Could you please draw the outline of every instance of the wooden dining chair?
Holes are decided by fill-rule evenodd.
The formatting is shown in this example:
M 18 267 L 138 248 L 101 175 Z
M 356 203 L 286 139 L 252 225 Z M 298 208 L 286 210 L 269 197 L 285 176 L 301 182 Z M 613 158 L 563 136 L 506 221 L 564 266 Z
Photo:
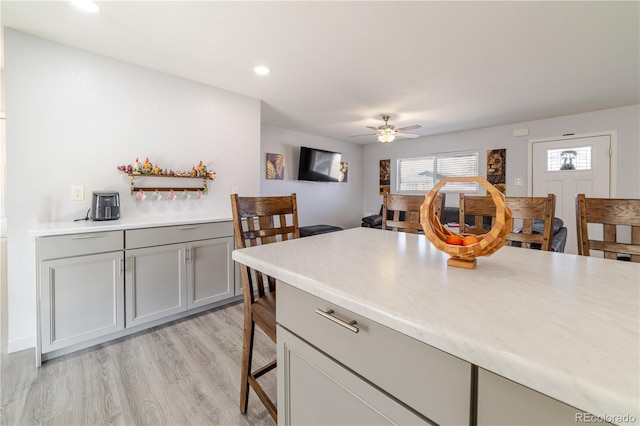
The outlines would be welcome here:
M 422 226 L 420 222 L 420 208 L 425 200 L 425 196 L 421 195 L 407 195 L 391 194 L 387 193 L 384 197 L 382 216 L 382 229 L 385 230 L 399 231 L 409 233 L 417 233 L 422 231 Z M 438 193 L 434 200 L 436 212 L 436 216 L 440 218 L 444 209 L 445 193 Z
M 534 244 L 539 244 L 542 251 L 551 251 L 553 236 L 555 212 L 555 194 L 549 194 L 545 197 L 505 197 L 505 205 L 511 209 L 513 220 L 520 220 L 522 224 L 518 232 L 510 232 L 505 238 L 507 245 L 514 245 L 529 248 Z M 466 196 L 461 193 L 460 198 L 459 228 L 461 233 L 474 234 L 486 234 L 495 223 L 496 211 L 495 204 L 490 196 Z M 539 234 L 533 225 L 535 221 L 543 221 L 543 233 Z M 473 223 L 469 225 L 470 217 Z
M 244 322 L 240 401 L 240 410 L 243 415 L 247 411 L 249 388 L 253 389 L 272 417 L 277 423 L 277 409 L 275 404 L 268 396 L 256 379 L 275 368 L 276 360 L 252 372 L 252 360 L 255 328 L 256 324 L 272 341 L 276 343 L 276 298 L 275 279 L 240 263 L 244 305 Z M 300 237 L 297 210 L 296 193 L 289 196 L 249 197 L 240 197 L 236 194 L 231 194 L 231 201 L 236 245 L 238 249 L 277 242 Z
M 541 250 L 546 251 L 551 251 L 554 231 L 555 207 L 555 194 L 549 194 L 545 197 L 505 197 L 505 205 L 511 209 L 513 220 L 521 220 L 522 224 L 519 232 L 511 232 L 505 237 L 506 245 L 517 245 L 526 248 L 532 248 L 533 243 L 539 245 Z M 542 233 L 536 232 L 538 231 L 534 225 L 534 221 L 543 221 L 543 227 Z
M 491 225 L 495 222 L 496 212 L 496 207 L 491 196 L 467 196 L 463 193 L 459 193 L 459 233 L 474 234 L 478 235 L 488 233 Z M 474 223 L 467 223 L 472 221 Z
M 576 194 L 576 214 L 578 254 L 586 256 L 591 256 L 591 249 L 602 252 L 605 259 L 627 259 L 633 262 L 640 262 L 640 199 L 620 199 L 588 198 L 583 194 Z M 589 235 L 588 224 L 600 224 L 602 231 L 602 240 L 595 239 L 593 235 Z M 619 241 L 620 234 L 618 226 L 630 226 L 630 243 Z

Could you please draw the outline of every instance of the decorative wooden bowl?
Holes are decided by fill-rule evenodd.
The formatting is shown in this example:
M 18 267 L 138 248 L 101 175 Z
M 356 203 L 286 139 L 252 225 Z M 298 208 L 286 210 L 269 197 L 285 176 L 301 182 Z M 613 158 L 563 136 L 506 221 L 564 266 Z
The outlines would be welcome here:
M 451 256 L 447 261 L 447 265 L 472 269 L 476 267 L 476 257 L 491 255 L 505 244 L 505 238 L 512 230 L 512 211 L 504 204 L 504 195 L 484 178 L 477 176 L 475 177 L 456 177 L 444 178 L 438 182 L 426 196 L 420 210 L 421 224 L 426 236 L 435 247 Z M 496 218 L 491 230 L 481 235 L 477 235 L 478 243 L 465 246 L 451 245 L 446 243 L 447 237 L 456 234 L 443 226 L 435 213 L 434 199 L 441 188 L 449 182 L 478 182 L 485 188 L 496 206 Z

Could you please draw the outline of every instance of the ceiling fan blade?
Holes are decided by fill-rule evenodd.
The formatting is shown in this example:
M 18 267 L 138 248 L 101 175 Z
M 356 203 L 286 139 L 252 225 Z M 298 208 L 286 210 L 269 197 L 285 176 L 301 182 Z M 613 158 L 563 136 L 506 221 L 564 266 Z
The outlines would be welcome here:
M 405 133 L 399 132 L 400 133 L 396 133 L 397 138 L 398 137 L 411 138 L 417 138 L 421 136 L 421 135 L 409 133 Z
M 378 134 L 362 134 L 358 135 L 351 135 L 347 137 L 356 137 L 371 136 L 375 136 Z
M 404 127 L 395 129 L 399 132 L 403 132 L 409 130 L 414 130 L 422 127 L 423 126 L 417 124 L 415 125 Z
M 377 127 L 369 126 L 364 126 L 367 128 L 377 131 L 378 129 Z

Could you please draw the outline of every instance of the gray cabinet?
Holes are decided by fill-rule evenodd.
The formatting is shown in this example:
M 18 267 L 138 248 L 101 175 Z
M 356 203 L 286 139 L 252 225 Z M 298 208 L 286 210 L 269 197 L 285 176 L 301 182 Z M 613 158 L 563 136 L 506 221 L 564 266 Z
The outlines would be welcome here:
M 278 326 L 278 360 L 285 360 L 279 367 L 278 395 L 279 407 L 287 407 L 279 410 L 279 424 L 290 425 L 320 424 L 325 425 L 354 425 L 429 424 L 426 420 L 395 399 L 352 372 L 331 358 L 280 326 Z
M 38 271 L 39 337 L 38 364 L 40 354 L 58 350 L 116 332 L 124 328 L 124 286 L 123 263 L 123 232 L 117 231 L 78 235 L 60 236 L 40 238 L 37 243 L 40 265 Z
M 209 304 L 234 296 L 235 292 L 234 267 L 231 256 L 234 246 L 232 237 L 225 237 L 189 243 L 186 247 L 186 261 L 187 305 L 188 309 Z
M 233 230 L 230 222 L 222 223 L 200 224 L 131 230 L 126 232 L 126 246 L 127 272 L 126 277 L 127 327 L 136 326 L 176 314 L 189 309 L 205 306 L 234 296 L 234 272 L 231 256 L 233 248 Z
M 42 359 L 48 359 L 208 309 L 237 299 L 239 283 L 231 257 L 234 246 L 232 221 L 172 226 L 140 228 L 125 230 L 40 237 L 36 238 L 37 268 L 37 331 L 36 364 L 40 365 Z
M 595 417 L 588 416 L 582 411 L 526 387 L 483 369 L 479 369 L 478 378 L 478 413 L 477 422 L 478 426 L 521 425 L 565 425 L 581 423 L 608 424 L 595 421 Z
M 288 416 L 299 415 L 302 423 L 308 418 L 302 413 L 309 411 L 321 416 L 325 411 L 328 418 L 310 419 L 310 423 L 334 423 L 351 424 L 360 422 L 348 412 L 334 410 L 331 392 L 333 386 L 350 389 L 346 383 L 353 383 L 346 373 L 350 371 L 363 378 L 406 409 L 416 414 L 421 423 L 454 424 L 471 424 L 472 394 L 472 367 L 469 363 L 315 296 L 278 281 L 277 286 L 277 321 L 282 330 L 278 329 L 278 400 L 279 418 L 286 424 L 298 423 L 297 419 Z M 315 388 L 313 382 L 306 386 L 294 377 L 297 374 L 312 377 L 324 375 L 327 381 L 323 388 Z M 297 349 L 299 345 L 288 340 L 288 332 L 305 341 L 319 354 L 317 358 Z M 326 363 L 315 360 L 323 357 L 329 358 L 341 368 L 326 367 Z M 379 398 L 352 395 L 363 401 L 383 401 Z M 363 422 L 379 422 L 363 412 Z M 382 407 L 369 402 L 374 411 L 387 412 Z M 289 347 L 296 348 L 293 356 Z M 354 321 L 353 327 L 344 326 Z M 416 420 L 399 423 L 416 423 Z M 357 407 L 361 402 L 352 401 Z
M 172 244 L 126 251 L 126 326 L 131 327 L 143 324 L 187 310 L 185 258 L 185 244 Z

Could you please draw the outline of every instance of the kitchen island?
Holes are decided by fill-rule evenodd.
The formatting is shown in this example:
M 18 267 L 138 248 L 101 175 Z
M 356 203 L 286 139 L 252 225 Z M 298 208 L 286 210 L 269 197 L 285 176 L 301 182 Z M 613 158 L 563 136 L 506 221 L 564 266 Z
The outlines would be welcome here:
M 640 264 L 509 247 L 504 247 L 492 256 L 479 258 L 476 270 L 447 267 L 447 255 L 437 250 L 424 236 L 362 228 L 357 228 L 313 237 L 233 251 L 233 259 L 270 275 L 282 282 L 287 294 L 295 292 L 325 304 L 345 316 L 353 315 L 468 363 L 471 367 L 469 424 L 482 424 L 484 400 L 491 402 L 491 392 L 482 397 L 483 377 L 493 377 L 523 386 L 524 390 L 575 409 L 575 422 L 595 419 L 579 413 L 583 411 L 612 423 L 639 424 L 639 332 Z M 278 296 L 278 321 L 285 337 L 291 334 L 341 362 L 341 358 L 319 344 L 302 329 L 291 331 L 291 312 L 284 313 Z M 289 398 L 281 398 L 283 374 L 283 352 L 279 345 L 279 393 L 278 406 L 283 420 L 291 410 Z M 381 392 L 430 421 L 444 423 L 383 387 Z M 369 381 L 365 374 L 345 361 L 346 370 Z M 375 358 L 379 353 L 371 352 L 366 356 Z M 427 367 L 416 364 L 416 372 Z M 297 300 L 287 296 L 292 305 Z M 288 367 L 285 374 L 295 374 Z

